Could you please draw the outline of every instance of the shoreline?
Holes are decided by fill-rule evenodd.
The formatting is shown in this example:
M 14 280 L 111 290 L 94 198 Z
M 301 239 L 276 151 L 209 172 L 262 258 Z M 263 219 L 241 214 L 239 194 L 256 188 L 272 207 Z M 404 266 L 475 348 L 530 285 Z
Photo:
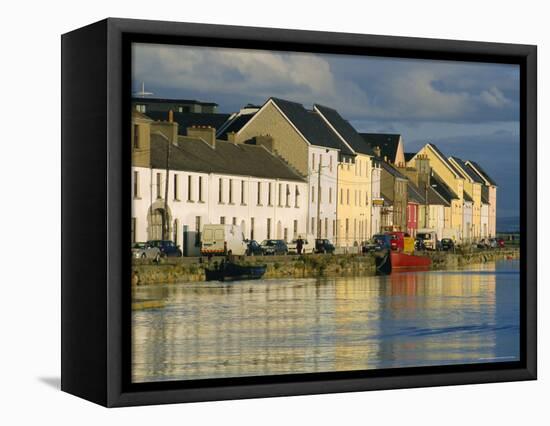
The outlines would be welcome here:
M 354 254 L 338 254 L 336 255 L 312 255 L 300 256 L 296 255 L 276 256 L 251 256 L 245 258 L 244 263 L 255 264 L 267 264 L 267 269 L 263 278 L 314 278 L 321 277 L 374 275 L 376 271 L 375 264 L 375 256 L 371 254 L 362 255 Z M 161 260 L 161 264 L 155 264 L 150 261 L 134 260 L 132 266 L 132 286 L 138 286 L 168 284 L 178 284 L 188 282 L 205 282 L 204 268 L 210 264 L 201 262 L 196 258 L 170 258 Z M 520 248 L 503 248 L 475 251 L 467 253 L 431 252 L 425 252 L 432 260 L 432 266 L 429 270 L 439 270 L 452 269 L 469 264 L 480 264 L 501 259 L 520 259 Z M 219 260 L 215 257 L 212 262 Z

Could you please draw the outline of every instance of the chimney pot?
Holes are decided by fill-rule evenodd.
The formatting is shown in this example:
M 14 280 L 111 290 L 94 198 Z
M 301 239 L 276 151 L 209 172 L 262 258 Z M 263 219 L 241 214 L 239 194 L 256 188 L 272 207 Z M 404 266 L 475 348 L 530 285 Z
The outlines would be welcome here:
M 171 124 L 173 121 L 173 111 L 171 110 L 169 110 L 168 116 L 168 120 Z

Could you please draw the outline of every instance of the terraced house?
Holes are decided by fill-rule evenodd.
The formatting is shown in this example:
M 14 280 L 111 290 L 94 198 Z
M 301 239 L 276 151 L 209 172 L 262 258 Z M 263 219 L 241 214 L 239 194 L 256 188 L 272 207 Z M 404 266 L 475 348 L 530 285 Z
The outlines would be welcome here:
M 132 120 L 132 183 L 133 187 L 132 220 L 132 241 L 144 241 L 164 238 L 172 240 L 182 247 L 185 256 L 198 255 L 203 224 L 222 223 L 239 225 L 246 238 L 261 240 L 268 238 L 279 238 L 289 240 L 300 234 L 305 234 L 308 226 L 305 206 L 307 202 L 307 181 L 269 148 L 270 140 L 262 140 L 255 144 L 237 144 L 217 139 L 213 127 L 191 127 L 186 130 L 187 136 L 179 135 L 177 123 L 172 120 L 157 122 L 134 110 Z
M 488 237 L 496 237 L 496 217 L 497 195 L 497 184 L 485 171 L 477 162 L 467 160 L 466 163 L 484 182 L 484 189 L 483 189 L 488 206 L 487 210 L 488 210 L 487 214 L 488 218 L 487 222 L 488 228 Z

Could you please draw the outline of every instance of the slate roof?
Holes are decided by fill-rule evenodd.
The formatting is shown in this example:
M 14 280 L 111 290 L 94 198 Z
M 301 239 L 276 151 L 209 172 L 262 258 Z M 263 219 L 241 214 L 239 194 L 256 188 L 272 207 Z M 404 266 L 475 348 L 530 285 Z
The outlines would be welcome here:
M 215 113 L 187 113 L 173 112 L 174 121 L 179 124 L 178 133 L 181 135 L 187 135 L 187 128 L 193 126 L 209 126 L 218 129 L 225 123 L 230 116 L 229 114 Z M 161 111 L 151 111 L 146 114 L 152 119 L 158 121 L 167 121 L 169 113 Z
M 217 133 L 217 137 L 220 139 L 227 140 L 228 136 L 227 137 L 228 133 L 234 132 L 238 132 L 244 125 L 250 121 L 254 114 L 243 114 L 237 116 L 230 121 L 227 126 L 223 127 L 220 132 Z
M 417 154 L 415 153 L 404 153 L 404 157 L 406 162 L 408 162 Z
M 472 202 L 473 204 L 473 200 L 470 196 L 466 191 L 463 191 L 463 197 L 464 201 L 468 202 Z
M 271 99 L 281 110 L 284 114 L 311 144 L 330 148 L 339 149 L 342 154 L 351 155 L 355 155 L 339 138 L 325 122 L 319 114 L 313 111 L 306 110 L 302 104 L 297 103 L 273 97 Z
M 467 164 L 471 164 L 483 178 L 487 180 L 491 185 L 497 186 L 497 184 L 483 169 L 479 164 L 473 161 L 467 160 L 466 162 Z
M 383 161 L 380 161 L 380 165 L 382 170 L 384 170 L 394 177 L 405 180 L 408 180 L 408 178 L 393 167 L 387 163 Z
M 484 182 L 481 178 L 474 170 L 471 166 L 466 164 L 466 162 L 459 158 L 455 156 L 448 157 L 455 161 L 459 166 L 463 176 L 468 177 L 472 180 L 477 183 L 483 184 Z
M 460 172 L 439 149 L 436 145 L 430 143 L 426 144 L 429 145 L 434 151 L 438 153 L 444 163 L 455 173 L 460 177 L 462 177 L 462 176 Z
M 425 199 L 425 195 L 426 194 L 422 195 L 420 189 L 414 185 L 410 180 L 408 183 L 407 190 L 408 200 L 420 204 L 424 204 L 426 203 Z
M 313 105 L 338 133 L 351 147 L 354 151 L 374 157 L 374 153 L 371 147 L 361 136 L 350 123 L 346 120 L 335 110 L 329 107 L 317 104 Z
M 413 182 L 409 181 L 408 184 L 408 194 L 409 198 L 413 197 L 418 204 L 425 204 L 426 195 L 426 191 L 424 187 L 420 187 L 416 186 Z M 439 205 L 450 206 L 450 203 L 443 198 L 433 187 L 429 186 L 428 189 L 428 204 L 433 205 Z
M 455 192 L 445 184 L 441 178 L 434 172 L 430 176 L 430 185 L 444 200 L 450 204 L 452 199 L 459 199 Z
M 386 157 L 393 162 L 396 156 L 400 138 L 399 134 L 368 133 L 360 133 L 360 135 L 369 145 L 373 150 L 376 146 L 380 147 L 381 154 L 381 158 Z
M 215 149 L 201 139 L 181 136 L 178 139 L 178 146 L 170 145 L 170 169 L 175 170 L 238 175 L 290 180 L 304 182 L 303 178 L 280 158 L 261 146 L 242 144 L 236 144 L 218 140 Z M 151 138 L 151 167 L 162 169 L 166 168 L 166 157 L 167 139 L 159 133 L 152 133 Z

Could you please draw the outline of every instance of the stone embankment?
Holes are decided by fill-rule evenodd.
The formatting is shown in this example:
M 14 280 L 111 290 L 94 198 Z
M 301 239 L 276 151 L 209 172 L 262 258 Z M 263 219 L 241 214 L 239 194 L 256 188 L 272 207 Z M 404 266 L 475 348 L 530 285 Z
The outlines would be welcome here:
M 375 258 L 373 254 L 363 255 L 351 255 L 346 255 L 269 256 L 253 257 L 246 257 L 242 262 L 246 264 L 267 264 L 267 270 L 263 278 L 313 278 L 321 276 L 344 276 L 371 275 L 375 273 Z M 143 285 L 190 282 L 205 281 L 204 269 L 209 263 L 202 263 L 197 259 L 172 259 L 163 259 L 157 264 L 147 261 L 135 260 L 132 273 L 132 285 Z M 519 248 L 505 248 L 504 249 L 484 250 L 451 253 L 447 252 L 427 252 L 432 259 L 432 269 L 436 270 L 460 268 L 472 264 L 484 263 L 501 259 L 519 259 Z

